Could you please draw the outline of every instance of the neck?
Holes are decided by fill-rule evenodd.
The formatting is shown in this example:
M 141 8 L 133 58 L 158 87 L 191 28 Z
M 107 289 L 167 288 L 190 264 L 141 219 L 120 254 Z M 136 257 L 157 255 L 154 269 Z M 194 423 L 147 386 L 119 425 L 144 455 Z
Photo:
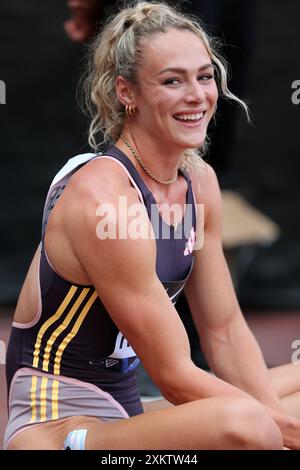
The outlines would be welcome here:
M 172 150 L 169 146 L 163 145 L 163 143 L 153 139 L 148 134 L 144 135 L 140 132 L 135 132 L 124 127 L 122 134 L 134 148 L 136 150 L 147 169 L 154 175 L 161 180 L 166 181 L 172 180 L 177 173 L 182 159 L 183 149 L 176 149 Z M 129 149 L 123 141 L 120 138 L 116 143 L 119 148 L 129 157 L 141 174 L 145 177 L 151 179 L 151 177 L 146 173 L 138 162 L 134 157 Z

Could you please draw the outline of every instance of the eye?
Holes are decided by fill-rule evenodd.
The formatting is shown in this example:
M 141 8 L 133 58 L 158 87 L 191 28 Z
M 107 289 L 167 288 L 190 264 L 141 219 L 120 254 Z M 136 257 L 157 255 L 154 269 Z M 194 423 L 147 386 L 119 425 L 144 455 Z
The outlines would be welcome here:
M 164 84 L 169 85 L 175 85 L 179 83 L 180 81 L 180 79 L 175 77 L 170 77 L 172 78 L 168 78 L 164 83 Z
M 198 77 L 198 80 L 207 81 L 215 77 L 214 76 L 213 74 L 204 74 L 206 75 L 202 75 Z

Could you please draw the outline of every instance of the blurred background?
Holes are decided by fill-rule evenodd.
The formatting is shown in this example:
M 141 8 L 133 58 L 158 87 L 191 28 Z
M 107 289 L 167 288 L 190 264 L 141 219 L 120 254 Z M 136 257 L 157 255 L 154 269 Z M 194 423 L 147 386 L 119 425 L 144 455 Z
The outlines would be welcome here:
M 223 192 L 224 210 L 224 248 L 232 274 L 237 294 L 246 317 L 260 345 L 269 366 L 291 361 L 293 340 L 300 340 L 300 120 L 300 92 L 292 88 L 293 81 L 300 80 L 299 39 L 300 4 L 298 0 L 283 2 L 279 0 L 197 0 L 181 3 L 183 9 L 201 17 L 207 24 L 210 32 L 225 43 L 223 50 L 231 65 L 230 88 L 250 104 L 252 125 L 248 125 L 240 110 L 222 100 L 218 108 L 216 124 L 210 131 L 213 144 L 207 159 L 217 172 Z M 52 178 L 69 157 L 88 151 L 86 131 L 89 121 L 80 111 L 76 98 L 76 87 L 83 69 L 87 46 L 70 38 L 64 30 L 64 21 L 71 17 L 65 0 L 1 0 L 0 11 L 0 173 L 1 177 L 0 194 L 1 211 L 0 228 L 0 448 L 6 417 L 5 351 L 14 308 L 22 282 L 40 238 L 41 221 L 44 199 Z M 205 366 L 184 297 L 177 306 L 189 332 L 195 363 Z M 100 1 L 96 13 L 98 22 L 116 10 L 116 2 Z

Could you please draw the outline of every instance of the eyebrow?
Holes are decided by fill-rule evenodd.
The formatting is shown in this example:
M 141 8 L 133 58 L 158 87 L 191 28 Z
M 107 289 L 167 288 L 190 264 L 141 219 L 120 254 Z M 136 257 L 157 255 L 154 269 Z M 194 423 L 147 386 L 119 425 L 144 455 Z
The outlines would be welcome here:
M 187 73 L 187 69 L 182 68 L 178 67 L 172 67 L 164 69 L 157 74 L 160 75 L 166 72 L 186 73 Z M 199 67 L 198 72 L 201 71 L 202 71 L 210 67 L 214 69 L 214 65 L 212 63 L 208 63 Z

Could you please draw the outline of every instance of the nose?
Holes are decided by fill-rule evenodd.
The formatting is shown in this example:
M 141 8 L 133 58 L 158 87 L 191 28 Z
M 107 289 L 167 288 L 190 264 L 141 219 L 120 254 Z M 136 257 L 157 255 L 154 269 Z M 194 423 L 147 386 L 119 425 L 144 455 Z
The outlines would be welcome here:
M 187 103 L 194 102 L 200 103 L 206 100 L 206 95 L 204 90 L 201 84 L 198 80 L 194 80 L 190 82 L 189 82 L 187 86 L 186 94 L 185 98 Z

